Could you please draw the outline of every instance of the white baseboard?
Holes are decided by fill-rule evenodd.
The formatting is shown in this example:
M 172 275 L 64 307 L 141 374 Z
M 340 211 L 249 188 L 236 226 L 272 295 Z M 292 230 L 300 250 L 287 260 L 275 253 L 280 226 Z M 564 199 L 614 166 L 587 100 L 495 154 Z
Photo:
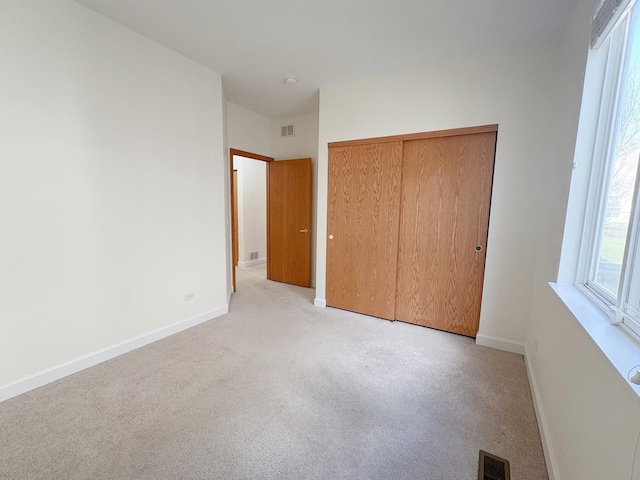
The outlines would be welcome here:
M 476 344 L 478 345 L 515 353 L 523 355 L 525 354 L 525 346 L 521 343 L 506 339 L 482 334 L 476 334 Z
M 324 299 L 315 298 L 314 301 L 314 306 L 322 308 L 326 308 L 326 300 Z
M 243 262 L 238 262 L 238 267 L 241 268 L 245 268 L 259 265 L 267 263 L 266 262 L 266 258 L 262 258 L 260 259 Z
M 549 480 L 560 480 L 556 457 L 553 450 L 547 422 L 538 388 L 536 379 L 530 364 L 528 352 L 525 352 L 525 363 L 531 389 L 536 416 L 540 434 L 543 450 L 548 472 Z
M 71 360 L 7 384 L 0 387 L 0 402 L 1 402 L 65 377 L 146 345 L 154 342 L 222 315 L 228 313 L 228 304 L 173 324 L 147 333 L 129 340 Z

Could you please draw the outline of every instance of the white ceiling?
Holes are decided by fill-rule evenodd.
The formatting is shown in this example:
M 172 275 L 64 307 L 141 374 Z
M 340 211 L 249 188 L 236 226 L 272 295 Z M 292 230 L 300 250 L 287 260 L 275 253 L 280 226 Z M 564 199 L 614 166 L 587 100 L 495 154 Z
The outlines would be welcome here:
M 476 50 L 518 44 L 557 35 L 568 19 L 574 0 L 75 0 L 82 4 L 222 74 L 228 100 L 272 118 L 317 112 L 318 88 L 341 82 L 430 63 L 451 55 L 471 54 Z M 283 80 L 289 74 L 299 78 L 298 85 L 286 85 Z

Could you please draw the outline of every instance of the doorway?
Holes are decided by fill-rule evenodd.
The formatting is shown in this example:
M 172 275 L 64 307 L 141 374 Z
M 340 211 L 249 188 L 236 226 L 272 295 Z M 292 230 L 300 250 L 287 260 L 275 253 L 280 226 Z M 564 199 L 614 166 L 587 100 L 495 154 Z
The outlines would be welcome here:
M 241 233 L 243 226 L 238 220 L 242 215 L 238 207 L 242 200 L 238 194 L 241 189 L 241 175 L 237 167 L 242 161 L 243 169 L 246 165 L 245 160 L 252 163 L 256 160 L 263 162 L 266 168 L 266 199 L 263 205 L 263 211 L 266 217 L 266 257 L 260 257 L 260 249 L 252 250 L 256 261 L 266 260 L 266 275 L 267 279 L 305 287 L 310 287 L 311 265 L 311 209 L 312 173 L 311 158 L 274 161 L 272 158 L 230 148 L 232 236 L 233 290 L 237 291 L 236 259 L 239 267 L 243 261 L 251 262 L 251 250 L 246 250 Z M 255 184 L 250 189 L 257 190 L 262 188 Z M 260 208 L 259 202 L 253 209 Z
M 230 150 L 232 231 L 232 254 L 233 288 L 237 292 L 237 269 L 267 265 L 269 243 L 267 238 L 268 224 L 268 165 L 274 158 L 235 149 Z M 267 271 L 265 278 L 269 276 Z

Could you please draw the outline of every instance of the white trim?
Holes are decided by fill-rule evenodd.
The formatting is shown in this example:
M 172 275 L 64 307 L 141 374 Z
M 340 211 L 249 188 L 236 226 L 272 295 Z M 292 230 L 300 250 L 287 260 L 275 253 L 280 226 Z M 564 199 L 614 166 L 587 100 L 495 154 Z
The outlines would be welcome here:
M 0 387 L 0 402 L 4 401 L 75 373 L 154 342 L 212 319 L 228 313 L 228 304 L 224 306 L 211 310 L 162 328 L 152 331 L 131 339 L 82 356 L 33 374 Z
M 621 89 L 623 56 L 626 42 L 626 26 L 624 32 L 614 35 L 607 48 L 605 65 L 603 67 L 603 83 L 599 93 L 600 99 L 595 135 L 595 141 L 591 155 L 591 170 L 586 199 L 586 204 L 577 277 L 579 283 L 586 283 L 593 277 L 599 241 L 598 234 L 601 228 L 607 179 L 607 173 L 611 164 L 610 160 L 615 147 L 613 138 L 618 104 L 616 100 Z
M 482 346 L 488 347 L 496 349 L 510 352 L 523 355 L 525 354 L 525 348 L 524 344 L 510 340 L 498 337 L 482 334 L 476 334 L 476 344 Z
M 525 364 L 533 399 L 534 407 L 541 439 L 543 450 L 548 472 L 549 480 L 560 480 L 560 476 L 556 458 L 552 446 L 551 437 L 548 426 L 535 376 L 529 360 L 529 356 L 525 347 Z
M 550 286 L 591 339 L 596 347 L 603 353 L 613 371 L 617 373 L 616 377 L 625 385 L 627 390 L 635 401 L 640 401 L 640 386 L 630 383 L 629 374 L 639 363 L 640 353 L 640 345 L 636 339 L 638 337 L 629 333 L 624 325 L 616 325 L 612 323 L 610 318 L 576 286 L 564 284 L 549 283 Z
M 315 298 L 314 301 L 314 306 L 322 308 L 326 308 L 326 301 L 325 299 Z
M 245 268 L 263 264 L 265 264 L 267 259 L 265 258 L 243 262 L 238 262 L 238 267 L 241 268 Z

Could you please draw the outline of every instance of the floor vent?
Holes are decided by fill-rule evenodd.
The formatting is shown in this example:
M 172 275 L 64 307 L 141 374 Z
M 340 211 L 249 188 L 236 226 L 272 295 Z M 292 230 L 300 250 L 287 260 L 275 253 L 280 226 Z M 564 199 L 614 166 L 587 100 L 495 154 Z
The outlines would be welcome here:
M 504 459 L 480 450 L 479 461 L 479 467 L 478 480 L 510 480 L 510 468 L 509 461 Z

